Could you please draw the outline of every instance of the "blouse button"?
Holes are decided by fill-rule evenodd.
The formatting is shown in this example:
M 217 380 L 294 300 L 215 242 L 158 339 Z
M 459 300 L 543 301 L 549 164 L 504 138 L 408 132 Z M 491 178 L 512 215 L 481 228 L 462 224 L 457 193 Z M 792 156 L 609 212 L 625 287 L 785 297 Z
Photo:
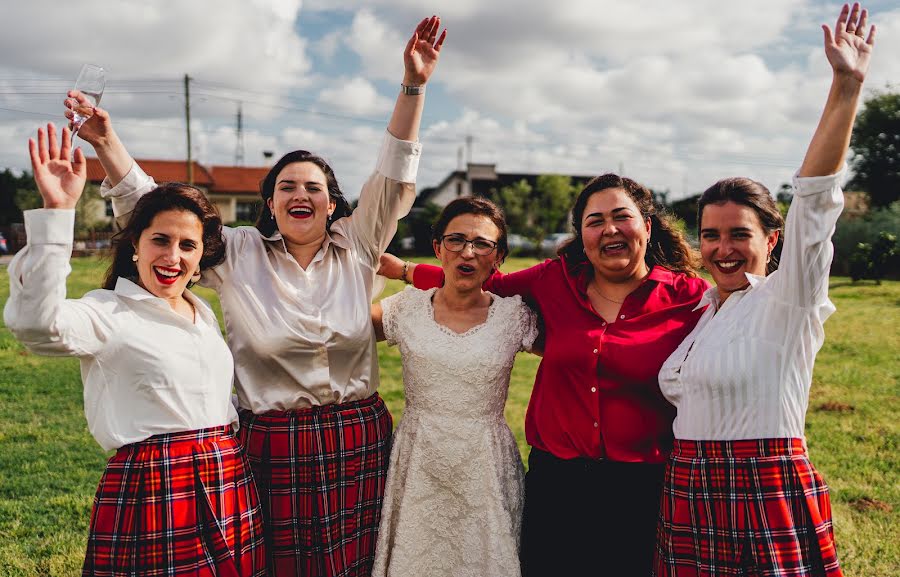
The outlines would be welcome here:
M 594 348 L 596 349 L 593 349 L 593 354 L 597 354 L 598 353 L 598 349 Z
M 597 387 L 591 387 L 591 392 L 594 393 L 595 393 L 597 389 L 595 388 Z
M 598 428 L 599 427 L 599 423 L 598 422 L 594 422 L 593 424 L 594 428 Z
M 601 326 L 606 326 L 607 323 L 604 320 L 601 324 Z
M 625 315 L 620 315 L 620 319 L 624 319 L 625 317 Z

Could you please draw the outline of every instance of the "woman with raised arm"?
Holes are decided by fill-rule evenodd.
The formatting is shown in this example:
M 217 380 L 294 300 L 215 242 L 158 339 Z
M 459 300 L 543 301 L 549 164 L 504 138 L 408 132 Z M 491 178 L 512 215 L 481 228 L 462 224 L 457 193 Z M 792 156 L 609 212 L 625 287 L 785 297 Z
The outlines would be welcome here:
M 226 252 L 224 263 L 205 271 L 200 283 L 217 290 L 225 319 L 228 343 L 235 357 L 235 385 L 240 406 L 241 432 L 263 505 L 270 574 L 280 576 L 362 576 L 371 573 L 388 463 L 392 420 L 379 394 L 375 338 L 369 312 L 377 260 L 395 233 L 397 220 L 407 213 L 415 197 L 414 182 L 421 150 L 417 140 L 426 84 L 435 68 L 446 32 L 440 33 L 440 18 L 430 17 L 418 24 L 404 51 L 405 75 L 374 172 L 366 182 L 352 216 L 330 167 L 323 159 L 303 150 L 289 153 L 275 164 L 261 185 L 262 211 L 256 227 L 225 228 Z M 115 214 L 127 217 L 136 199 L 154 184 L 134 163 L 110 127 L 108 115 L 97 108 L 78 134 L 93 145 L 108 177 L 102 192 L 112 198 Z M 83 95 L 70 92 L 69 108 L 85 106 Z
M 448 280 L 443 287 L 426 291 L 407 289 L 372 306 L 372 315 L 378 337 L 400 347 L 406 408 L 394 439 L 373 577 L 427 576 L 432 577 L 480 576 L 520 577 L 518 557 L 523 499 L 523 467 L 516 441 L 503 416 L 515 354 L 531 347 L 537 335 L 536 317 L 520 297 L 501 298 L 482 290 L 482 284 L 503 261 L 508 251 L 505 219 L 499 208 L 486 199 L 466 197 L 449 202 L 438 218 L 432 236 L 433 249 Z
M 822 116 L 794 182 L 794 196 L 787 218 L 780 264 L 770 259 L 784 223 L 769 191 L 761 184 L 742 177 L 719 181 L 703 193 L 698 204 L 701 257 L 716 282 L 700 303 L 709 306 L 694 330 L 664 364 L 660 377 L 661 391 L 678 409 L 674 423 L 675 445 L 667 470 L 659 530 L 656 574 L 660 576 L 780 575 L 833 577 L 841 575 L 834 544 L 828 488 L 807 457 L 804 426 L 815 357 L 824 342 L 823 323 L 835 310 L 827 295 L 833 248 L 830 240 L 844 203 L 840 183 L 845 174 L 844 161 L 875 36 L 874 26 L 866 33 L 867 11 L 844 5 L 833 32 L 825 25 L 825 54 L 833 70 L 833 80 Z
M 572 212 L 573 239 L 560 250 L 559 257 L 519 272 L 491 276 L 484 289 L 503 297 L 519 295 L 542 316 L 545 334 L 544 350 L 526 415 L 525 432 L 531 450 L 525 484 L 525 500 L 521 554 L 523 574 L 529 576 L 609 574 L 647 576 L 651 570 L 664 468 L 673 441 L 671 427 L 675 409 L 661 396 L 657 379 L 659 368 L 699 319 L 697 305 L 708 284 L 695 276 L 693 252 L 683 238 L 657 210 L 650 190 L 630 179 L 607 173 L 590 181 L 578 197 Z M 427 265 L 405 266 L 407 276 L 412 275 L 417 287 L 428 288 L 443 285 L 443 270 Z M 404 267 L 393 265 L 394 276 L 402 276 Z
M 52 124 L 29 144 L 34 176 L 45 207 L 24 213 L 29 244 L 9 264 L 10 296 L 3 311 L 6 325 L 21 342 L 36 354 L 76 357 L 80 359 L 88 430 L 105 450 L 116 450 L 101 479 L 93 505 L 83 575 L 115 577 L 221 575 L 233 577 L 264 577 L 266 570 L 261 509 L 247 460 L 233 430 L 239 419 L 231 402 L 233 361 L 211 308 L 187 289 L 201 271 L 219 264 L 224 256 L 219 215 L 200 190 L 172 183 L 151 190 L 135 205 L 131 222 L 115 237 L 112 264 L 102 288 L 77 299 L 66 299 L 66 281 L 73 242 L 74 208 L 84 188 L 87 164 L 79 148 L 71 158 L 70 129 L 64 128 L 60 147 Z

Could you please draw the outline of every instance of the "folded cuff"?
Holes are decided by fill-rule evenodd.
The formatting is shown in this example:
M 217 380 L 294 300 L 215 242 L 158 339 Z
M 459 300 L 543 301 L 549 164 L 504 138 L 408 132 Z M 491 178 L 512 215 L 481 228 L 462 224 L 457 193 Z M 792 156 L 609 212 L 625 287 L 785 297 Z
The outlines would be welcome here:
M 801 177 L 795 174 L 793 180 L 794 194 L 800 196 L 807 196 L 830 191 L 839 186 L 844 181 L 847 171 L 846 163 L 837 173 L 830 175 L 807 177 Z
M 376 168 L 379 173 L 392 180 L 409 183 L 415 183 L 421 151 L 421 143 L 397 139 L 386 130 Z
M 75 213 L 75 209 L 36 209 L 24 211 L 24 220 L 28 244 L 50 244 L 71 245 L 73 242 Z

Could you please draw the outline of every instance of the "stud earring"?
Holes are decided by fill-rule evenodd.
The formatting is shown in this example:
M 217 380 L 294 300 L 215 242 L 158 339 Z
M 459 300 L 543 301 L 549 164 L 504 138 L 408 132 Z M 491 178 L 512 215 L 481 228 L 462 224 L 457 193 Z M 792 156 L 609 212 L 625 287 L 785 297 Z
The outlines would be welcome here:
M 131 258 L 133 262 L 137 262 L 138 260 L 138 256 L 135 252 L 135 254 L 133 254 Z

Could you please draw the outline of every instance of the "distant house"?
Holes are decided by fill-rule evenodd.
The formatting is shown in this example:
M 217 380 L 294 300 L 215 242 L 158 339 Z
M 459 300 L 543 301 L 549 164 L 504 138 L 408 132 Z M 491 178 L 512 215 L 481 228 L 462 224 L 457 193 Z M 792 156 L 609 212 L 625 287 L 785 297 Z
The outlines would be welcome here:
M 424 189 L 419 193 L 414 206 L 422 207 L 430 203 L 443 207 L 456 198 L 467 196 L 477 196 L 490 197 L 494 191 L 524 180 L 534 187 L 540 174 L 516 173 L 501 173 L 496 171 L 496 164 L 468 163 L 466 170 L 454 170 L 437 186 Z M 583 185 L 594 176 L 571 175 L 572 181 L 577 185 Z
M 268 167 L 203 166 L 195 161 L 192 166 L 194 186 L 203 191 L 219 211 L 225 224 L 237 221 L 252 221 L 256 219 L 259 200 L 259 186 L 269 169 Z M 180 161 L 135 159 L 141 168 L 157 182 L 188 182 L 186 162 Z M 105 174 L 97 158 L 87 158 L 88 181 L 98 185 L 103 181 Z

